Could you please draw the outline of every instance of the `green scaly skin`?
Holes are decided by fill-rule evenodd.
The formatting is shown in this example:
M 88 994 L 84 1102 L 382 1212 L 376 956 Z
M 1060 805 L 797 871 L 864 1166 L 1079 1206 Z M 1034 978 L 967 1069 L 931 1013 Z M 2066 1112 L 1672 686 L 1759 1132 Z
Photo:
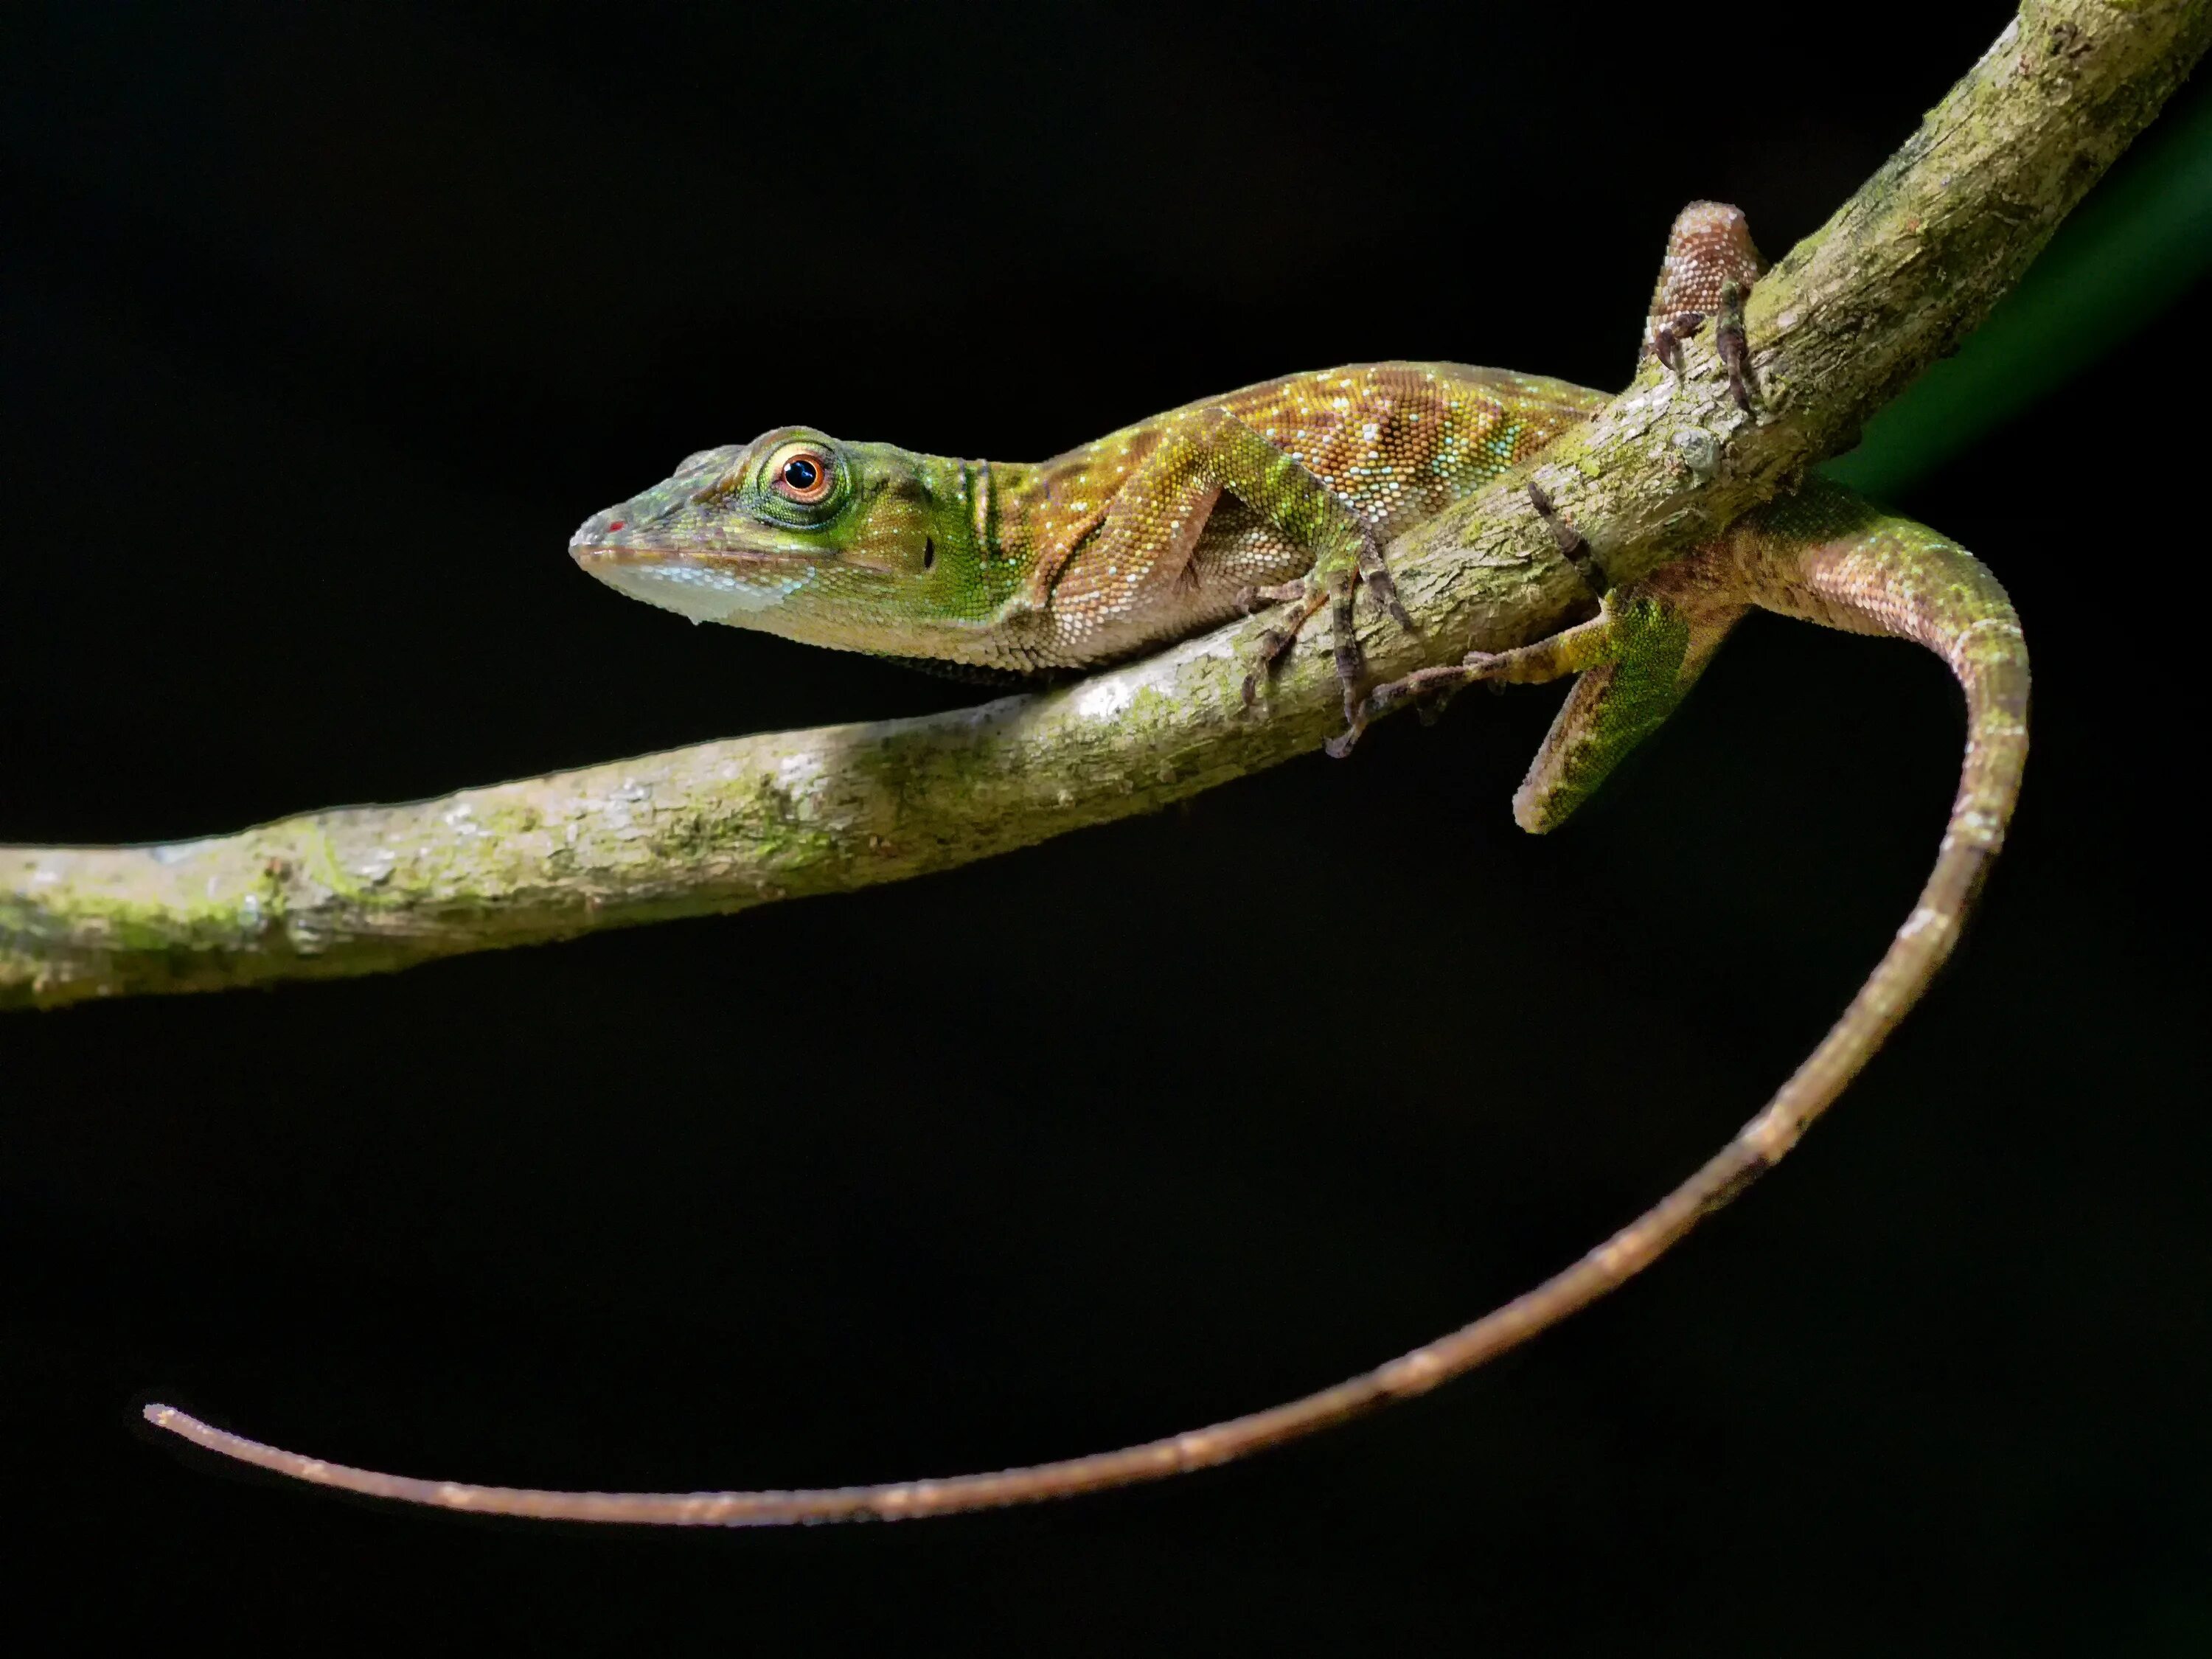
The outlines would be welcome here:
M 305 1480 L 400 1501 L 520 1516 L 656 1524 L 753 1525 L 945 1514 L 1146 1480 L 1232 1460 L 1443 1382 L 1529 1337 L 1634 1275 L 1784 1154 L 1869 1057 L 1946 957 L 2007 827 L 2025 760 L 2028 665 L 2017 617 L 1992 574 L 1941 534 L 1820 484 L 1776 502 L 1633 586 L 1604 592 L 1593 617 L 1538 643 L 1368 688 L 1350 625 L 1358 590 L 1396 610 L 1382 550 L 1390 538 L 1521 465 L 1607 399 L 1565 383 L 1443 364 L 1379 364 L 1291 377 L 1175 410 L 1037 466 L 963 462 L 782 428 L 747 446 L 701 452 L 664 483 L 586 522 L 571 550 L 584 567 L 621 589 L 693 617 L 765 629 L 816 644 L 1024 676 L 1101 664 L 1205 629 L 1262 599 L 1285 603 L 1287 621 L 1266 636 L 1255 677 L 1328 607 L 1352 731 L 1390 705 L 1485 680 L 1529 682 L 1580 676 L 1514 801 L 1516 819 L 1534 832 L 1555 828 L 1678 703 L 1735 623 L 1754 605 L 1836 628 L 1914 640 L 1944 656 L 1967 696 L 1967 743 L 1959 789 L 1936 865 L 1911 915 L 1830 1033 L 1778 1093 L 1717 1155 L 1646 1213 L 1546 1283 L 1471 1324 L 1358 1376 L 1285 1405 L 1117 1451 L 994 1474 L 812 1491 L 659 1493 L 542 1492 L 428 1480 L 325 1462 L 242 1438 L 161 1405 L 148 1418 L 212 1450 Z M 1735 209 L 1696 203 L 1677 220 L 1645 336 L 1646 349 L 1675 368 L 1705 324 L 1740 403 L 1753 403 L 1740 307 L 1758 258 Z M 1591 550 L 1531 491 L 1568 557 L 1603 588 Z

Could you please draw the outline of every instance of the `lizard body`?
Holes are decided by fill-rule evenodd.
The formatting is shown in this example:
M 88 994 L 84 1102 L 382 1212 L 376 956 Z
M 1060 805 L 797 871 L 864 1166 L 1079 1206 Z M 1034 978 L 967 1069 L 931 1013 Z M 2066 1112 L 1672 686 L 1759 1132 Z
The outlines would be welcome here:
M 1316 545 L 1382 543 L 1523 463 L 1607 398 L 1559 380 L 1446 363 L 1386 362 L 1285 376 L 1168 411 L 1039 464 L 995 464 L 915 453 L 887 445 L 842 443 L 811 428 L 790 427 L 689 458 L 669 480 L 587 520 L 571 544 L 580 564 L 623 592 L 693 618 L 766 629 L 806 643 L 1030 675 L 1114 661 L 1221 622 L 1247 608 L 1256 591 L 1302 578 L 1316 565 Z
M 1577 678 L 1514 800 L 1516 821 L 1534 832 L 1553 829 L 1673 710 L 1736 621 L 1754 606 L 1850 631 L 1907 638 L 1942 655 L 1966 693 L 1967 740 L 1958 791 L 1932 872 L 1887 951 L 1815 1051 L 1727 1146 L 1642 1216 L 1532 1291 L 1367 1373 L 1289 1403 L 1117 1451 L 991 1474 L 812 1491 L 654 1493 L 546 1492 L 421 1480 L 309 1459 L 150 1404 L 149 1419 L 221 1454 L 316 1484 L 449 1509 L 536 1517 L 649 1523 L 740 1525 L 945 1514 L 1149 1480 L 1232 1460 L 1437 1385 L 1528 1339 L 1634 1275 L 1782 1157 L 1865 1063 L 1947 957 L 2009 820 L 2026 757 L 2028 663 L 2017 617 L 1993 574 L 1942 534 L 1817 482 L 1771 503 L 1634 584 L 1611 588 L 1589 548 L 1532 485 L 1531 501 L 1595 591 L 1595 615 L 1547 639 L 1370 687 L 1350 627 L 1358 590 L 1401 616 L 1381 550 L 1390 538 L 1521 465 L 1608 399 L 1559 381 L 1443 364 L 1383 363 L 1289 377 L 1178 409 L 1038 465 L 990 465 L 833 441 L 808 428 L 778 428 L 750 445 L 700 452 L 663 483 L 586 522 L 571 549 L 584 568 L 624 591 L 693 617 L 765 629 L 813 643 L 1029 676 L 1103 663 L 1201 629 L 1261 599 L 1285 603 L 1289 620 L 1263 635 L 1253 682 L 1328 607 L 1350 726 L 1340 753 L 1376 713 L 1474 683 Z M 1644 337 L 1646 351 L 1681 373 L 1685 343 L 1712 320 L 1712 349 L 1741 405 L 1753 398 L 1740 306 L 1758 265 L 1740 212 L 1696 203 L 1678 218 Z

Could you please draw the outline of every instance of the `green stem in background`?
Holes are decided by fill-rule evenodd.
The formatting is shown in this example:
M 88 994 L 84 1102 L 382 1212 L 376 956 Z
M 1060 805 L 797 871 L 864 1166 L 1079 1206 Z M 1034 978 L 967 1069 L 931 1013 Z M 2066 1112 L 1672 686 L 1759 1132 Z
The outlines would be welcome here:
M 2003 299 L 1955 356 L 1936 362 L 1906 393 L 1869 422 L 1860 447 L 1823 465 L 1822 473 L 1877 501 L 1888 503 L 2100 360 L 2189 292 L 2212 264 L 2212 96 L 2201 93 L 2178 102 L 2063 228 L 2015 290 Z

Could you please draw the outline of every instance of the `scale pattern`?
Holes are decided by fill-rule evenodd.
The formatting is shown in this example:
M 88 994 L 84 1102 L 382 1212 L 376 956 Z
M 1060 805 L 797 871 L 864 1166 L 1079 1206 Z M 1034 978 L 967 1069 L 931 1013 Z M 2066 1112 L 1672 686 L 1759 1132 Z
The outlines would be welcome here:
M 1080 666 L 1112 659 L 1233 616 L 1243 590 L 1296 579 L 1313 566 L 1332 502 L 1347 509 L 1382 543 L 1492 482 L 1601 406 L 1604 395 L 1556 380 L 1449 363 L 1380 362 L 1284 377 L 1180 408 L 1029 469 L 1005 496 L 1005 548 L 1050 583 L 1032 595 L 1051 621 L 1037 657 L 1048 665 Z M 1295 465 L 1234 493 L 1199 479 L 1196 489 L 1124 489 L 1164 445 L 1214 411 L 1224 411 Z M 1140 521 L 1130 537 L 1107 536 L 1110 520 L 1127 514 Z M 1297 499 L 1308 479 L 1320 483 L 1328 500 L 1305 504 Z M 1172 603 L 1132 605 L 1132 589 L 1139 589 Z M 1152 568 L 1132 568 L 1131 547 L 1148 552 Z M 1298 525 L 1300 506 L 1316 523 Z

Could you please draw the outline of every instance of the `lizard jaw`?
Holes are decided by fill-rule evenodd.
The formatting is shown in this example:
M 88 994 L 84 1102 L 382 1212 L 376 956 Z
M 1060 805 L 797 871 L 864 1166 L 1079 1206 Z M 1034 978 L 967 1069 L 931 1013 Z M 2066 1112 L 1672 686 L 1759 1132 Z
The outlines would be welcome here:
M 786 556 L 720 553 L 695 556 L 665 550 L 580 539 L 571 544 L 571 556 L 584 570 L 625 595 L 699 621 L 743 624 L 762 613 L 773 610 L 812 581 L 817 568 L 811 560 Z

